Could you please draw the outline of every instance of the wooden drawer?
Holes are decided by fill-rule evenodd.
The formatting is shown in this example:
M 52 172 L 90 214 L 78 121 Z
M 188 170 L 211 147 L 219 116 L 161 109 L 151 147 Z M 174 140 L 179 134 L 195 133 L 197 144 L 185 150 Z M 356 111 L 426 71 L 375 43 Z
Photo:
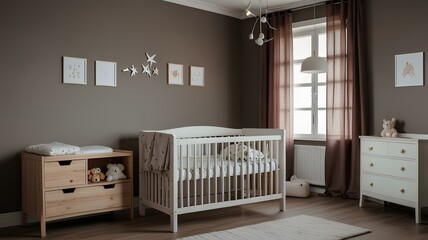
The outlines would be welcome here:
M 363 155 L 361 158 L 361 169 L 362 171 L 393 176 L 398 177 L 412 179 L 416 180 L 417 174 L 417 165 L 416 161 L 409 161 L 396 159 L 392 159 L 384 158 L 376 156 Z
M 130 207 L 132 203 L 132 195 L 131 182 L 127 182 L 125 183 L 119 183 L 107 185 L 101 185 L 79 188 L 49 191 L 45 193 L 46 207 L 46 217 L 52 217 L 80 213 L 99 211 L 117 207 Z
M 391 156 L 403 158 L 416 159 L 417 159 L 417 152 L 418 154 L 417 146 L 416 144 L 398 143 L 389 143 L 388 151 L 388 155 Z
M 64 188 L 84 184 L 86 183 L 87 174 L 86 169 L 86 160 L 67 160 L 50 162 L 46 162 L 44 166 L 45 172 L 45 188 L 53 188 L 57 187 Z
M 415 182 L 396 179 L 374 175 L 362 173 L 361 178 L 361 187 L 362 191 L 372 192 L 377 194 L 381 194 L 387 196 L 414 202 L 417 200 L 417 187 Z
M 388 153 L 388 144 L 387 142 L 375 141 L 366 140 L 362 140 L 361 145 L 361 149 L 362 153 L 374 154 L 379 155 L 385 155 L 385 157 Z

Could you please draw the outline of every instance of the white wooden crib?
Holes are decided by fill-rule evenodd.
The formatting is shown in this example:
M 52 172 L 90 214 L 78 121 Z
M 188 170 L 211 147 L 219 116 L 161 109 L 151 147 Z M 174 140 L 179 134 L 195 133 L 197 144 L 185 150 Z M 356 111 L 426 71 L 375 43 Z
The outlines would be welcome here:
M 280 201 L 280 210 L 284 211 L 286 206 L 285 171 L 286 162 L 285 155 L 285 131 L 281 129 L 235 129 L 215 127 L 196 126 L 157 131 L 141 131 L 139 138 L 139 201 L 140 215 L 145 216 L 145 207 L 150 207 L 170 215 L 171 232 L 178 232 L 178 215 L 195 212 L 277 199 Z M 163 170 L 154 170 L 148 166 L 150 162 L 149 157 L 155 155 L 150 152 L 152 147 L 156 148 L 157 141 L 153 140 L 154 133 L 159 138 L 168 138 L 169 155 L 165 155 L 170 165 Z M 152 146 L 148 140 L 152 139 Z

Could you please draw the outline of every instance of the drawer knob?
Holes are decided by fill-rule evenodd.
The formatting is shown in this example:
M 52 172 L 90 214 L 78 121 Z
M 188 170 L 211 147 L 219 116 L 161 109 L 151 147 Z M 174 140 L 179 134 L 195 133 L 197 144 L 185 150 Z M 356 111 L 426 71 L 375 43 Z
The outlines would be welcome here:
M 368 150 L 371 151 L 375 148 L 372 147 L 369 147 Z
M 370 186 L 373 186 L 373 183 L 370 183 Z
M 403 154 L 407 152 L 406 151 L 405 149 L 401 149 L 400 152 L 401 153 Z
M 403 166 L 399 168 L 401 169 L 399 170 L 404 171 L 405 169 L 405 167 Z
M 370 166 L 373 167 L 375 165 L 372 163 L 370 163 Z
M 70 183 L 73 183 L 73 180 L 70 180 Z
M 404 188 L 400 188 L 400 192 L 403 193 L 405 192 L 405 189 Z

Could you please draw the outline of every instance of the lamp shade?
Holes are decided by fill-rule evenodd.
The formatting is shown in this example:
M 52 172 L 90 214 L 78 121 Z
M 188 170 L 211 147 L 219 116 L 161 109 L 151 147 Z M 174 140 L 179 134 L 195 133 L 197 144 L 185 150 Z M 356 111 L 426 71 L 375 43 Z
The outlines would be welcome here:
M 327 61 L 320 57 L 314 55 L 305 59 L 304 60 L 301 65 L 301 72 L 304 73 L 315 74 L 319 73 L 323 73 L 327 72 Z

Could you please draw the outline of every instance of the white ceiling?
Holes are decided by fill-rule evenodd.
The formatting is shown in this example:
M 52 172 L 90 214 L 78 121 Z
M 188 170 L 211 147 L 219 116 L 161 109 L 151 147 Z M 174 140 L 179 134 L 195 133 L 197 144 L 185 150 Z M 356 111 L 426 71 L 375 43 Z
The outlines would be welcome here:
M 165 1 L 182 5 L 199 9 L 216 13 L 237 18 L 242 19 L 247 17 L 244 13 L 244 11 L 250 1 L 252 2 L 251 7 L 251 12 L 258 12 L 259 6 L 259 0 L 163 0 Z M 327 0 L 269 0 L 269 12 L 274 12 L 289 9 L 298 8 L 300 7 L 314 4 L 315 3 L 324 2 Z M 266 0 L 262 0 L 262 8 L 265 9 L 266 7 Z

